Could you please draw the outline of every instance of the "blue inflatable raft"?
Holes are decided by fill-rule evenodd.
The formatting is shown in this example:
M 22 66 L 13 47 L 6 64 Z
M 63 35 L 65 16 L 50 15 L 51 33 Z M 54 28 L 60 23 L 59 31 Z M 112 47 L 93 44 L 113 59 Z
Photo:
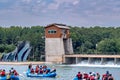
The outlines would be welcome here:
M 55 72 L 44 74 L 36 74 L 28 73 L 29 72 L 26 73 L 27 77 L 56 77 L 56 73 Z
M 76 76 L 73 80 L 79 80 Z
M 78 79 L 78 77 L 76 77 L 72 80 L 85 80 L 83 79 Z
M 19 76 L 12 75 L 8 75 L 6 76 L 0 76 L 0 80 L 9 80 L 7 79 L 14 80 L 19 80 Z
M 40 74 L 34 73 L 36 74 L 30 73 L 29 69 L 26 73 L 27 77 L 56 77 L 57 73 L 56 75 L 56 72 L 50 72 L 46 74 Z

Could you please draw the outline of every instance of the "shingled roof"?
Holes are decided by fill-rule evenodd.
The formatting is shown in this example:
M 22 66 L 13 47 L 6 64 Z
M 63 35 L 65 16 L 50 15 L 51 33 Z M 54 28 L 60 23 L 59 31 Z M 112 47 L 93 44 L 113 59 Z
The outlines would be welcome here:
M 57 26 L 55 27 L 66 29 L 70 29 L 67 25 L 63 24 L 60 24 L 54 23 L 46 26 L 46 27 L 53 26 Z

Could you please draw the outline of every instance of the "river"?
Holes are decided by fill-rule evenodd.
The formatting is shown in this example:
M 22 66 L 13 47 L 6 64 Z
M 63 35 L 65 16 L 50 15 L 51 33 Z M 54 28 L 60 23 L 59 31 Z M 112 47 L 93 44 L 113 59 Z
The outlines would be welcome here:
M 97 65 L 81 64 L 67 65 L 51 64 L 45 64 L 49 67 L 52 68 L 56 68 L 57 72 L 57 74 L 56 78 L 28 78 L 25 73 L 28 67 L 28 65 L 0 65 L 0 69 L 4 69 L 8 72 L 11 67 L 15 67 L 13 68 L 16 69 L 20 75 L 20 80 L 73 80 L 73 79 L 77 73 L 78 71 L 83 72 L 88 72 L 86 73 L 93 72 L 97 73 L 97 72 L 101 74 L 101 75 L 105 73 L 106 71 L 110 71 L 108 72 L 112 73 L 113 76 L 115 80 L 120 80 L 119 75 L 120 77 L 120 66 L 118 65 Z M 35 65 L 32 66 L 35 67 Z

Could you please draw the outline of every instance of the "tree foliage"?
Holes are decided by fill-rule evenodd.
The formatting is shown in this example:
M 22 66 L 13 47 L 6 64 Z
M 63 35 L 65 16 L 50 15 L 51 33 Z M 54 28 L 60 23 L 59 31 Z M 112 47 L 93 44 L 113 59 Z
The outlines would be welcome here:
M 104 27 L 97 26 L 93 27 L 88 27 L 90 28 L 82 27 L 70 27 L 70 34 L 72 39 L 74 52 L 76 54 L 109 54 L 120 54 L 120 29 L 118 26 L 117 28 L 111 27 Z M 29 60 L 41 60 L 41 55 L 44 55 L 45 53 L 45 42 L 44 35 L 45 37 L 44 31 L 44 27 L 42 26 L 23 27 L 19 26 L 12 26 L 8 28 L 6 28 L 0 27 L 0 53 L 7 53 L 13 51 L 17 45 L 18 41 L 30 41 L 32 48 L 31 54 L 29 56 Z
M 103 53 L 110 54 L 120 54 L 120 48 L 119 50 L 120 44 L 119 40 L 120 36 L 120 28 L 118 27 L 119 28 L 109 27 L 102 27 L 96 26 L 94 27 L 87 28 L 83 27 L 71 27 L 71 36 L 73 40 L 73 43 L 74 53 L 81 54 L 105 54 Z

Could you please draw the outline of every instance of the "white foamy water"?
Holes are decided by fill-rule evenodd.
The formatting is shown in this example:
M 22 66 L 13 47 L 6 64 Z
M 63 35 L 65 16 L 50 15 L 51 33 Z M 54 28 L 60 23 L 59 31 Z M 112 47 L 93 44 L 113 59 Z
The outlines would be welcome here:
M 83 67 L 81 66 L 86 67 L 113 67 L 118 68 L 116 67 L 120 68 L 120 65 L 115 65 L 107 64 L 103 65 L 95 64 L 73 64 L 68 66 L 79 66 Z
M 76 64 L 72 64 L 68 66 L 78 66 L 91 67 L 111 67 L 120 68 L 120 64 L 114 64 L 114 62 L 113 61 L 109 61 L 103 64 L 102 64 L 98 61 L 95 62 L 90 64 L 91 63 L 89 63 L 85 61 L 81 61 L 83 62 Z

